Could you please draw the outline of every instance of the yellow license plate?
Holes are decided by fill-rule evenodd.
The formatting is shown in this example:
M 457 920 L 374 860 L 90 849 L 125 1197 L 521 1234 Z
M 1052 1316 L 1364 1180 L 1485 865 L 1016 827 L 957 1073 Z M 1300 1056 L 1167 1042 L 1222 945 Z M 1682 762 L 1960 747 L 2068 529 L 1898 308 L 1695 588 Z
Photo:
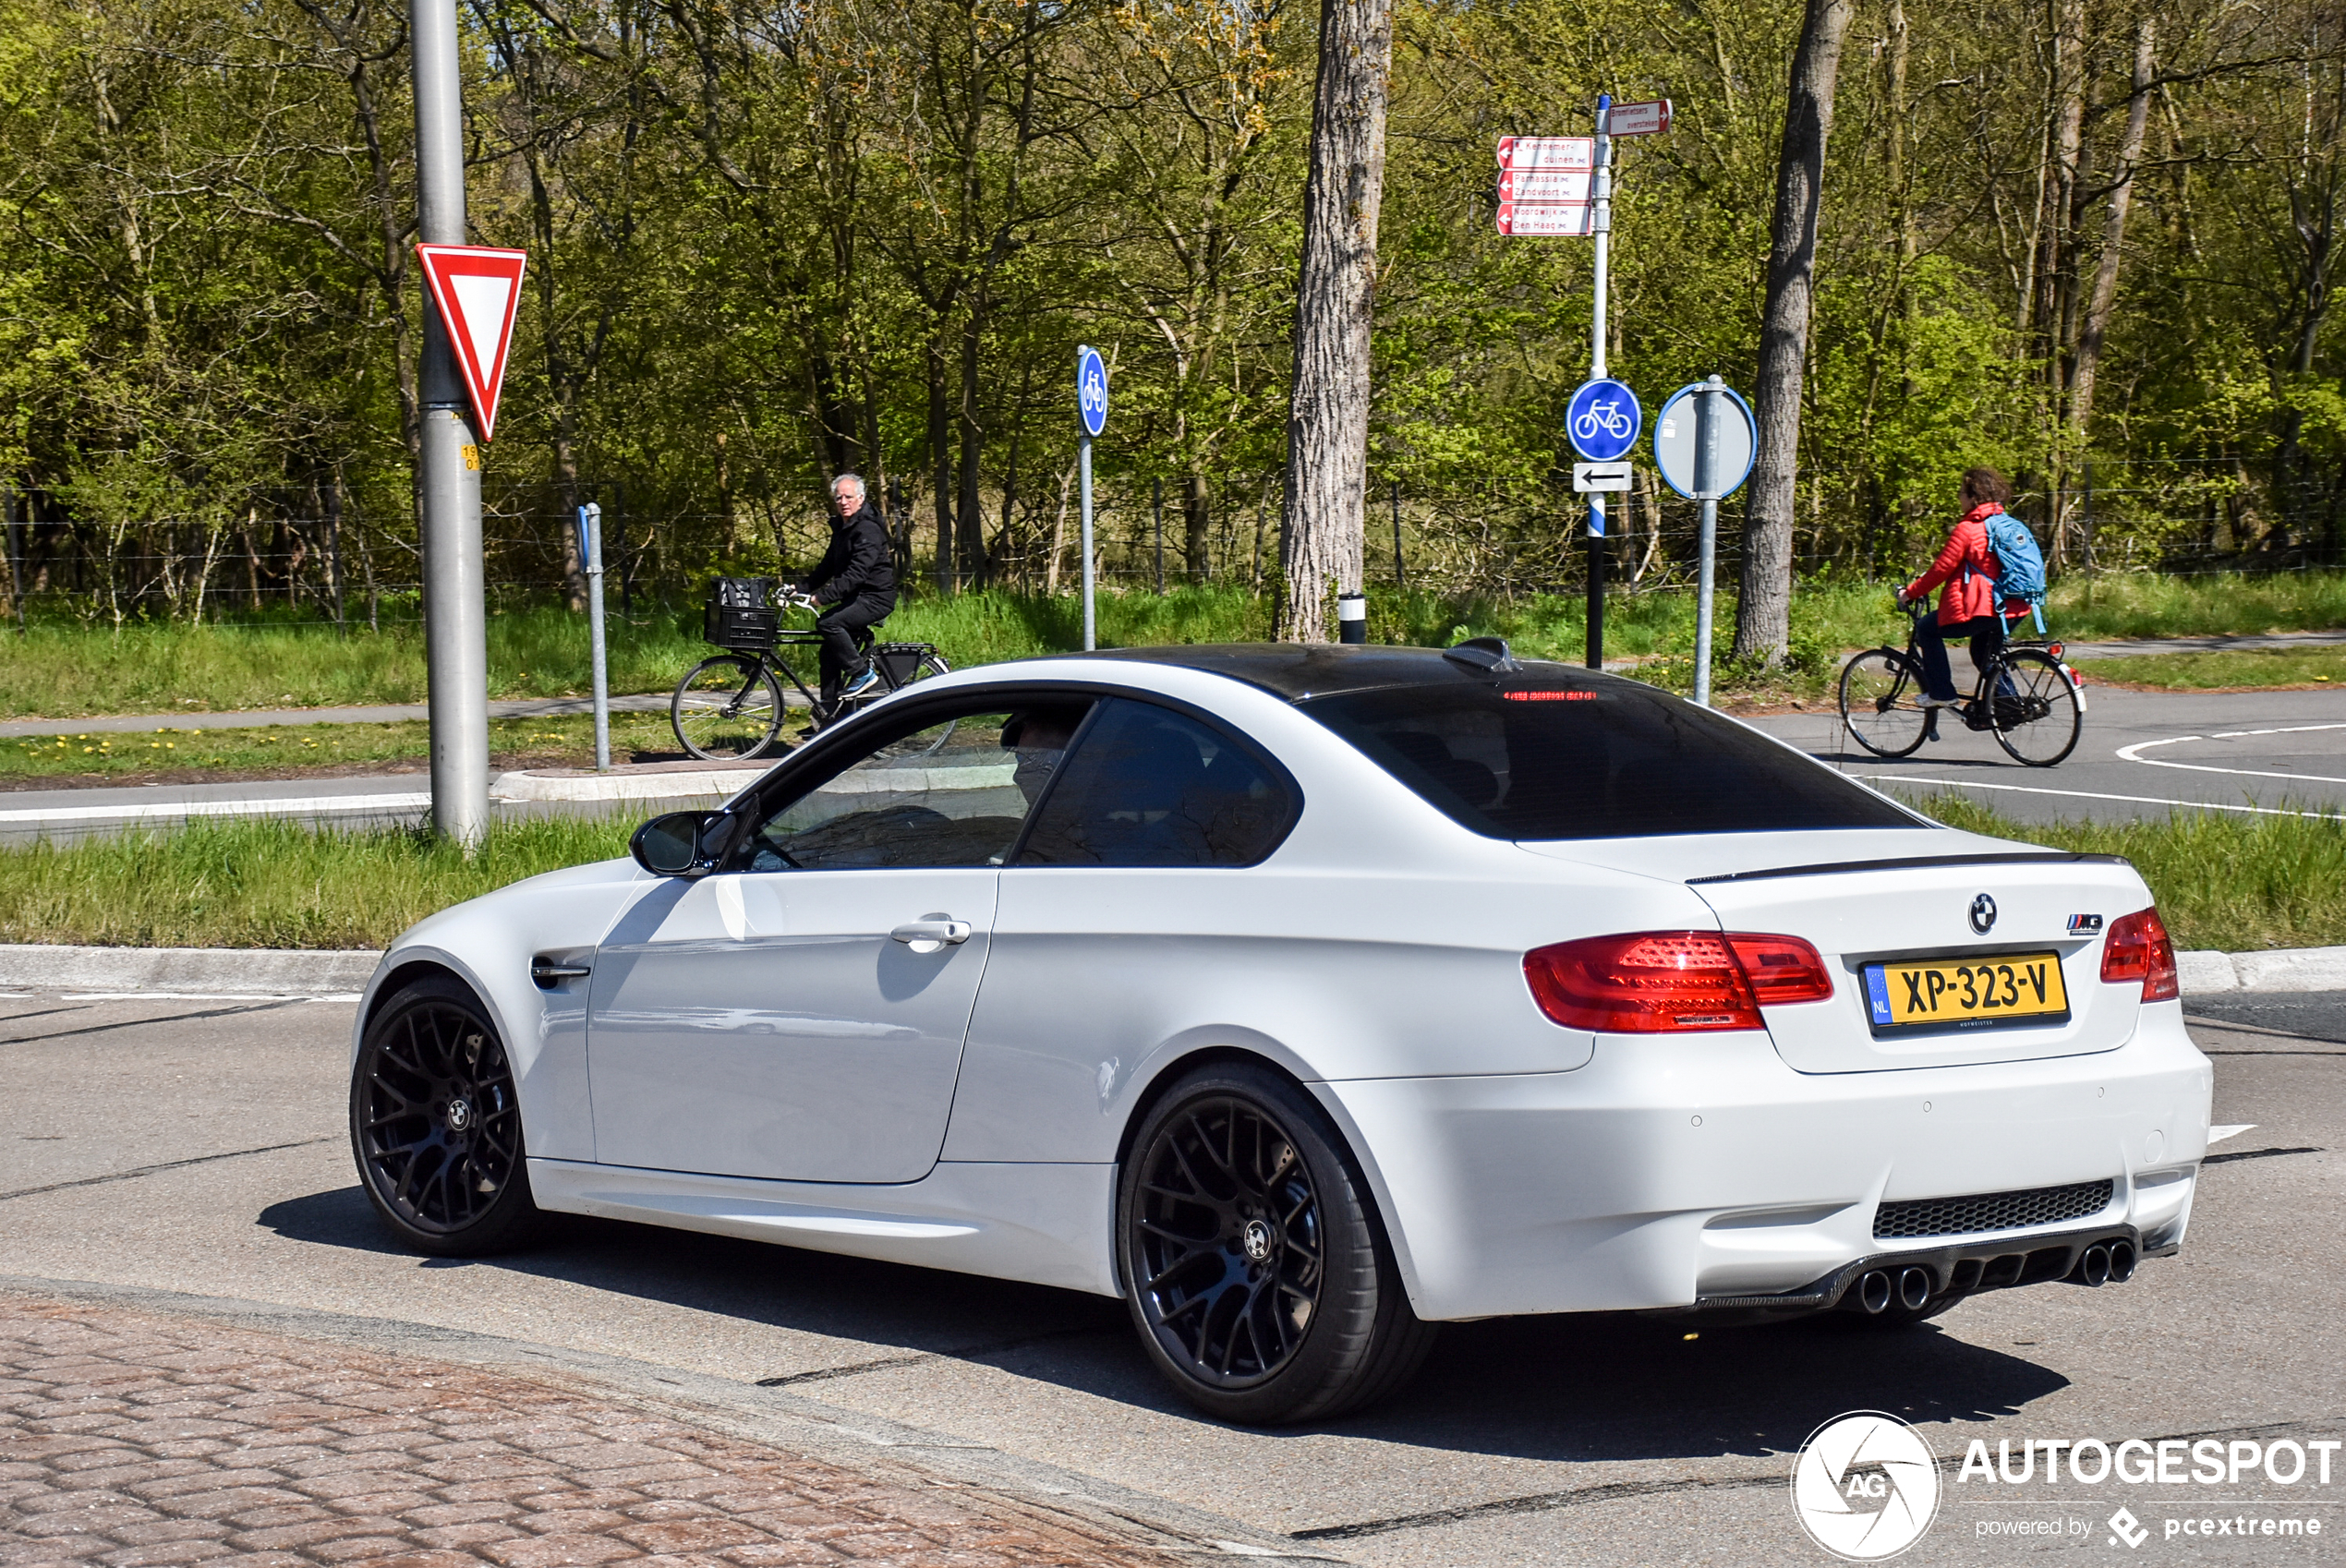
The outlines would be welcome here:
M 1972 1027 L 2007 1021 L 2066 1019 L 2069 1012 L 2059 956 L 2051 951 L 1949 960 L 1880 963 L 1867 966 L 1863 971 L 1870 1019 L 1876 1029 L 1917 1027 Z

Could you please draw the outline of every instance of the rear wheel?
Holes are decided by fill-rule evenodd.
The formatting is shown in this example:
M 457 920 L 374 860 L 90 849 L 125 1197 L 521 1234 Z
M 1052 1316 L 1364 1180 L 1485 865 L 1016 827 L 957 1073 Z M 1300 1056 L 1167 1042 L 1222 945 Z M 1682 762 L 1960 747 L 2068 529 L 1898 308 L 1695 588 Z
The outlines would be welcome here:
M 1884 646 L 1871 649 L 1854 657 L 1841 672 L 1839 704 L 1845 729 L 1866 750 L 1886 758 L 1911 754 L 1925 740 L 1927 714 L 1920 705 L 1923 693 L 1919 673 L 1903 653 Z
M 403 986 L 377 1013 L 365 1032 L 354 1068 L 350 1103 L 351 1141 L 362 1185 L 379 1215 L 411 1248 L 432 1254 L 472 1257 L 525 1244 L 543 1223 L 530 1191 L 515 1076 L 497 1031 L 470 990 L 449 976 L 436 976 Z
M 2004 653 L 2001 662 L 2002 680 L 1995 684 L 1990 709 L 1993 731 L 2000 744 L 2015 760 L 2031 766 L 2052 766 L 2067 757 L 2076 745 L 2082 728 L 2082 709 L 2075 688 L 2062 665 L 2048 654 L 2029 648 Z
M 1365 1182 L 1324 1113 L 1293 1083 L 1264 1067 L 1232 1063 L 1201 1069 L 1174 1085 L 1143 1119 L 1122 1171 L 1119 1209 L 1119 1257 L 1133 1320 L 1149 1356 L 1185 1398 L 1217 1418 L 1259 1424 L 1329 1417 L 1379 1400 L 1407 1382 L 1432 1346 L 1435 1330 L 1415 1317 L 1369 1202 Z
M 759 659 L 731 654 L 707 658 L 690 671 L 679 684 L 671 699 L 671 726 L 681 745 L 694 756 L 712 760 L 732 760 L 755 756 L 765 750 L 780 731 L 783 698 L 775 679 Z

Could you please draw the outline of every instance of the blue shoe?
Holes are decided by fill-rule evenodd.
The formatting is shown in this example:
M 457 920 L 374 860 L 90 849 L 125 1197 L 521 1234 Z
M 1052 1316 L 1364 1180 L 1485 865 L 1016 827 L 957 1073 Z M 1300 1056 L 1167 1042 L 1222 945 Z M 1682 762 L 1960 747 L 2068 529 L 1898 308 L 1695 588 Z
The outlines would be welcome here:
M 848 681 L 841 691 L 841 700 L 853 699 L 863 696 L 880 684 L 880 677 L 874 667 L 867 665 L 862 672 Z

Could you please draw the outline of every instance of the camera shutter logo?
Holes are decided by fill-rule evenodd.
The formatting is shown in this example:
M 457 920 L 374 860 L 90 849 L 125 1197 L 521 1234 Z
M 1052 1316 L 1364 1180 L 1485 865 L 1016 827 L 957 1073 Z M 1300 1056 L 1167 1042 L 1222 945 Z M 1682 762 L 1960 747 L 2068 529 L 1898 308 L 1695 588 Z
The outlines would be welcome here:
M 1792 1468 L 1792 1497 L 1795 1514 L 1811 1538 L 1828 1552 L 1852 1562 L 1877 1562 L 1898 1555 L 1919 1539 L 1934 1518 L 1941 1491 L 1936 1458 L 1915 1429 L 1896 1417 L 1864 1410 L 1838 1417 L 1820 1427 L 1805 1442 Z

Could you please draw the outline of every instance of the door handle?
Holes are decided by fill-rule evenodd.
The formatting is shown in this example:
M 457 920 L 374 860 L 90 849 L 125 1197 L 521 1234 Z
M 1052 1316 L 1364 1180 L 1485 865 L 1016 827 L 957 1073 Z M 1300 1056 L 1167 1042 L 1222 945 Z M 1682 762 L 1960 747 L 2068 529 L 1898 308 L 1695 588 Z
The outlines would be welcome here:
M 889 934 L 893 940 L 908 945 L 915 953 L 934 953 L 944 947 L 962 944 L 974 933 L 971 923 L 943 918 L 928 918 L 898 925 Z

